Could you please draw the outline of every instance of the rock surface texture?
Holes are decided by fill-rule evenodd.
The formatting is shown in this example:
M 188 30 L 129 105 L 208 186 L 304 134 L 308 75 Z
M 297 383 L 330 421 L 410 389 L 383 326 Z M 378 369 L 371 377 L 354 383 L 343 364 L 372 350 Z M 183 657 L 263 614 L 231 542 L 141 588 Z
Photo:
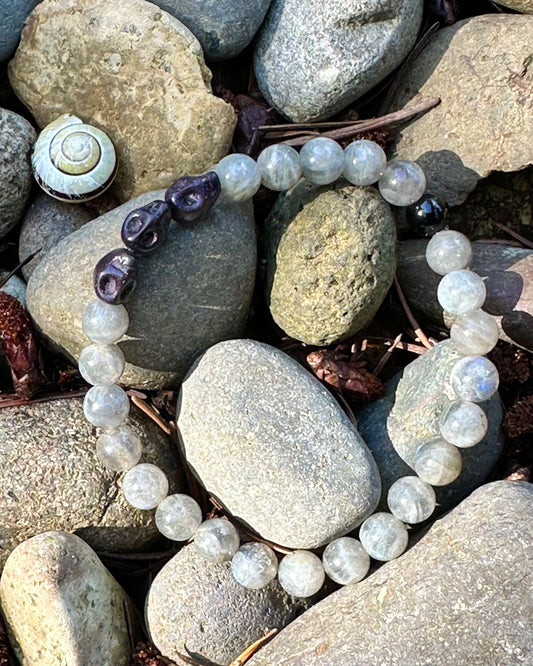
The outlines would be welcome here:
M 498 4 L 515 10 L 527 14 L 533 14 L 533 3 L 529 0 L 498 0 Z
M 398 108 L 435 96 L 441 97 L 440 105 L 401 131 L 394 149 L 397 156 L 415 160 L 422 166 L 426 174 L 429 191 L 442 195 L 452 206 L 463 202 L 479 180 L 493 171 L 516 171 L 533 163 L 533 107 L 530 102 L 533 91 L 533 69 L 529 60 L 533 49 L 533 17 L 504 14 L 500 15 L 491 14 L 464 20 L 438 31 L 420 55 L 409 67 L 398 88 L 392 107 Z
M 40 263 L 47 251 L 53 247 L 66 236 L 82 226 L 96 216 L 93 212 L 81 204 L 74 205 L 57 200 L 43 193 L 39 193 L 24 215 L 19 238 L 19 258 L 21 262 L 39 249 L 40 253 L 21 269 L 27 281 L 36 267 Z
M 355 666 L 396 666 L 401 663 L 413 666 L 448 666 L 452 664 L 468 664 L 472 666 L 514 666 L 519 663 L 529 666 L 533 663 L 531 636 L 533 629 L 533 606 L 529 583 L 533 574 L 533 486 L 527 483 L 499 481 L 481 487 L 451 513 L 437 522 L 423 539 L 399 559 L 388 563 L 361 583 L 347 586 L 331 595 L 301 616 L 248 662 L 250 666 Z
M 239 335 L 246 321 L 255 281 L 256 253 L 255 231 L 250 203 L 225 205 L 219 202 L 204 221 L 193 225 L 171 224 L 165 246 L 140 260 L 137 276 L 137 287 L 127 304 L 130 322 L 126 338 L 119 344 L 126 357 L 127 365 L 121 380 L 128 386 L 155 388 L 178 384 L 198 354 L 216 342 Z M 82 315 L 87 303 L 95 298 L 93 287 L 93 270 L 99 259 L 112 250 L 123 245 L 120 234 L 123 221 L 130 211 L 153 200 L 164 198 L 164 191 L 148 193 L 101 216 L 65 238 L 49 251 L 34 271 L 28 285 L 28 306 L 37 326 L 57 345 L 75 358 L 89 342 L 82 330 Z
M 177 18 L 188 27 L 199 40 L 207 57 L 216 60 L 224 60 L 234 57 L 244 49 L 252 39 L 262 22 L 271 0 L 211 0 L 202 0 L 200 12 L 197 0 L 156 0 L 156 4 Z
M 9 558 L 0 581 L 0 602 L 10 635 L 21 663 L 32 666 L 127 666 L 131 650 L 125 606 L 130 603 L 123 590 L 104 567 L 92 549 L 81 538 L 65 532 L 51 531 L 36 536 L 20 545 Z
M 315 548 L 357 527 L 375 509 L 380 493 L 380 480 L 374 461 L 357 431 L 328 391 L 295 361 L 275 348 L 250 340 L 233 340 L 213 346 L 195 363 L 182 385 L 178 405 L 178 429 L 188 463 L 211 494 L 216 495 L 231 513 L 265 538 L 291 548 Z
M 313 345 L 329 344 L 350 337 L 363 328 L 375 315 L 392 283 L 396 267 L 396 232 L 394 219 L 389 206 L 373 187 L 362 188 L 353 186 L 341 181 L 332 188 L 313 189 L 303 183 L 280 196 L 266 223 L 265 253 L 266 257 L 267 299 L 274 320 L 289 336 Z
M 448 379 L 453 366 L 461 357 L 454 349 L 450 341 L 443 341 L 407 366 L 403 372 L 388 382 L 385 396 L 364 408 L 357 416 L 358 428 L 365 442 L 372 452 L 381 474 L 382 482 L 382 510 L 387 510 L 386 500 L 388 489 L 395 480 L 406 475 L 414 475 L 412 465 L 417 447 L 439 433 L 438 422 L 455 394 Z M 500 430 L 502 410 L 498 394 L 482 405 L 488 419 L 489 427 L 486 437 L 479 443 L 471 448 L 461 449 L 463 468 L 459 477 L 451 484 L 435 488 L 439 513 L 451 508 L 485 480 L 496 463 L 504 444 Z
M 29 17 L 17 52 L 9 67 L 10 81 L 16 93 L 28 107 L 42 128 L 63 113 L 72 113 L 106 131 L 114 143 L 118 157 L 118 173 L 113 189 L 122 202 L 149 190 L 168 186 L 180 175 L 200 172 L 219 160 L 228 151 L 236 118 L 231 106 L 211 94 L 210 82 L 211 74 L 205 64 L 200 45 L 191 32 L 175 18 L 146 0 L 129 0 L 125 3 L 102 0 L 43 0 Z
M 95 456 L 96 431 L 84 418 L 81 398 L 65 398 L 18 407 L 8 407 L 0 410 L 0 474 L 1 478 L 0 511 L 2 518 L 0 529 L 0 568 L 16 545 L 38 533 L 49 530 L 62 530 L 76 532 L 96 549 L 120 552 L 139 550 L 147 547 L 156 540 L 158 534 L 151 511 L 140 511 L 133 508 L 126 502 L 120 489 L 118 475 L 104 469 Z M 179 489 L 181 476 L 176 458 L 160 429 L 149 419 L 132 408 L 129 419 L 132 427 L 141 437 L 144 446 L 143 461 L 156 463 L 164 469 L 174 487 Z
M 192 544 L 182 549 L 158 574 L 151 586 L 146 602 L 146 619 L 150 637 L 163 655 L 174 660 L 180 666 L 185 666 L 186 662 L 179 657 L 184 654 L 183 645 L 195 654 L 218 664 L 227 666 L 251 644 L 273 628 L 282 628 L 294 619 L 298 611 L 306 607 L 307 603 L 293 598 L 283 591 L 276 579 L 260 590 L 250 590 L 239 585 L 232 576 L 230 563 L 216 564 L 207 562 L 199 555 Z
M 330 0 L 326 3 L 321 0 L 273 0 L 258 37 L 254 56 L 255 72 L 259 86 L 268 101 L 281 113 L 295 122 L 311 121 L 328 117 L 339 111 L 377 84 L 399 65 L 414 44 L 422 16 L 422 0 Z
M 33 8 L 38 4 L 39 0 L 0 0 L 0 62 L 6 59 L 12 54 L 16 47 L 26 18 Z
M 28 121 L 12 111 L 0 109 L 0 144 L 2 148 L 0 156 L 0 238 L 13 228 L 22 216 L 31 189 L 32 179 L 30 164 L 30 156 L 36 136 L 35 131 Z
M 533 351 L 533 251 L 516 247 L 479 241 L 472 244 L 473 254 L 472 270 L 484 278 L 487 291 L 487 297 L 483 309 L 495 317 L 500 330 L 500 339 Z M 443 312 L 437 300 L 437 288 L 440 277 L 429 268 L 425 259 L 426 240 L 400 242 L 398 270 L 398 278 L 410 304 L 419 311 L 439 323 L 443 323 Z

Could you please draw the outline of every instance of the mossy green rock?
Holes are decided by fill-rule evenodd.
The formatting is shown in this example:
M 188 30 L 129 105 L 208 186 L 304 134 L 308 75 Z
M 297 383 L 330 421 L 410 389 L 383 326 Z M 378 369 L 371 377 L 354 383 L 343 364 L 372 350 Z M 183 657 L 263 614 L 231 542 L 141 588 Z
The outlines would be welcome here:
M 21 663 L 27 666 L 127 666 L 131 652 L 128 630 L 127 608 L 130 603 L 124 591 L 104 567 L 93 550 L 80 537 L 64 532 L 53 531 L 38 535 L 19 545 L 7 561 L 0 583 L 0 601 L 10 637 Z
M 309 344 L 324 345 L 348 338 L 366 326 L 376 313 L 393 281 L 396 267 L 396 236 L 394 219 L 389 206 L 373 187 L 357 188 L 342 181 L 331 188 L 316 188 L 302 183 L 280 196 L 266 223 L 265 251 L 267 259 L 267 295 L 271 312 L 275 321 L 288 335 Z

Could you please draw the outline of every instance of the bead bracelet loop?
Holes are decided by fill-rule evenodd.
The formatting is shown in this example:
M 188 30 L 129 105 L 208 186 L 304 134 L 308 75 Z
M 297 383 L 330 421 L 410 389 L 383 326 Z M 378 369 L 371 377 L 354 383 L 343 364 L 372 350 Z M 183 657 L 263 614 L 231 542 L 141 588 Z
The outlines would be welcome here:
M 426 183 L 424 173 L 417 164 L 400 159 L 387 163 L 383 150 L 373 142 L 360 139 L 344 149 L 332 139 L 316 138 L 305 144 L 300 153 L 282 143 L 265 148 L 256 161 L 244 154 L 227 155 L 208 173 L 180 178 L 168 188 L 164 201 L 155 201 L 130 213 L 123 222 L 122 237 L 125 247 L 114 250 L 99 261 L 93 274 L 97 299 L 88 305 L 83 316 L 83 329 L 93 344 L 82 350 L 79 361 L 80 374 L 93 386 L 85 395 L 84 410 L 89 423 L 104 429 L 97 442 L 97 456 L 104 466 L 116 472 L 125 472 L 122 485 L 125 498 L 134 507 L 146 510 L 156 509 L 155 520 L 159 531 L 170 540 L 183 541 L 193 538 L 197 550 L 208 562 L 229 562 L 236 581 L 251 589 L 261 589 L 276 576 L 286 592 L 298 597 L 312 596 L 322 587 L 326 575 L 341 585 L 360 581 L 369 571 L 371 557 L 382 562 L 401 556 L 408 544 L 407 524 L 416 524 L 429 518 L 436 507 L 435 487 L 454 482 L 462 468 L 461 448 L 470 447 L 482 440 L 487 431 L 487 417 L 478 403 L 489 399 L 498 388 L 497 370 L 484 355 L 494 347 L 499 337 L 495 320 L 480 309 L 485 299 L 484 281 L 468 269 L 473 255 L 468 239 L 455 231 L 441 231 L 432 237 L 426 250 L 429 266 L 443 276 L 437 295 L 445 310 L 456 317 L 451 329 L 452 342 L 463 356 L 453 368 L 449 379 L 456 395 L 440 422 L 440 433 L 417 448 L 413 465 L 415 474 L 398 479 L 388 490 L 388 512 L 376 512 L 364 521 L 359 530 L 359 540 L 345 535 L 327 544 L 322 557 L 303 549 L 284 556 L 280 563 L 271 548 L 262 542 L 240 543 L 239 533 L 232 523 L 219 517 L 203 521 L 199 504 L 187 494 L 168 495 L 169 483 L 163 471 L 154 464 L 140 463 L 143 448 L 137 435 L 123 423 L 129 412 L 129 399 L 118 383 L 126 361 L 116 342 L 126 333 L 130 319 L 123 304 L 135 286 L 136 265 L 143 255 L 160 248 L 172 220 L 180 224 L 201 223 L 219 196 L 241 202 L 254 196 L 261 184 L 278 192 L 294 186 L 302 176 L 315 185 L 327 185 L 342 176 L 354 185 L 365 186 L 377 183 L 384 200 L 398 206 L 427 206 L 434 228 L 441 225 L 434 196 L 423 197 Z

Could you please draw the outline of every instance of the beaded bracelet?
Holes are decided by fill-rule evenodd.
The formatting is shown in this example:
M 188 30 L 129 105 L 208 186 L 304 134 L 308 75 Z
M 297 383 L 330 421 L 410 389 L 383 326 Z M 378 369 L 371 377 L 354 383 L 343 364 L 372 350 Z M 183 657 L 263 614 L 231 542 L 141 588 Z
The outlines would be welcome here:
M 321 559 L 310 551 L 298 550 L 279 561 L 270 546 L 259 542 L 240 543 L 239 533 L 231 521 L 215 518 L 203 521 L 199 504 L 187 494 L 168 495 L 169 483 L 163 471 L 155 465 L 141 462 L 142 446 L 139 438 L 124 422 L 130 410 L 129 398 L 118 383 L 125 366 L 124 354 L 116 344 L 128 330 L 129 316 L 123 304 L 135 286 L 136 265 L 142 255 L 157 249 L 164 242 L 171 219 L 179 223 L 200 223 L 220 195 L 237 202 L 252 198 L 261 185 L 275 191 L 284 191 L 295 185 L 302 176 L 314 185 L 328 185 L 341 176 L 358 187 L 377 183 L 382 197 L 393 206 L 410 206 L 410 215 L 419 223 L 427 218 L 429 234 L 444 226 L 444 206 L 434 195 L 424 194 L 426 183 L 422 169 L 414 162 L 396 159 L 387 164 L 385 153 L 376 143 L 366 140 L 355 141 L 344 150 L 336 141 L 321 137 L 307 142 L 299 153 L 285 144 L 273 145 L 263 150 L 256 161 L 246 155 L 234 154 L 223 158 L 211 171 L 198 176 L 183 176 L 167 189 L 164 201 L 154 201 L 130 213 L 124 221 L 121 236 L 125 246 L 106 254 L 95 266 L 94 283 L 97 299 L 88 304 L 83 315 L 83 330 L 93 344 L 81 350 L 78 369 L 85 380 L 93 385 L 84 398 L 84 413 L 89 423 L 104 430 L 97 439 L 96 452 L 101 464 L 115 472 L 126 472 L 121 485 L 126 499 L 135 508 L 155 511 L 155 522 L 161 534 L 174 541 L 194 540 L 196 550 L 209 562 L 231 561 L 232 573 L 239 584 L 252 589 L 261 589 L 277 576 L 282 587 L 293 596 L 308 597 L 318 592 L 327 576 L 342 585 L 362 580 L 370 568 L 370 558 L 384 562 L 400 556 L 408 545 L 407 525 L 428 520 L 436 506 L 434 487 L 454 482 L 463 467 L 459 449 L 470 447 L 481 441 L 487 432 L 487 418 L 479 403 L 489 399 L 499 387 L 496 367 L 485 356 L 497 343 L 498 331 L 494 318 L 481 310 L 486 294 L 483 280 L 468 269 L 473 255 L 468 238 L 454 231 L 438 231 L 427 244 L 427 261 L 433 270 L 443 276 L 438 288 L 438 299 L 444 310 L 455 317 L 450 334 L 454 345 L 463 357 L 452 368 L 450 381 L 456 396 L 440 421 L 440 434 L 418 446 L 412 465 L 416 475 L 399 478 L 390 487 L 387 500 L 390 512 L 376 512 L 365 520 L 359 529 L 359 540 L 346 536 L 334 540 L 326 546 Z

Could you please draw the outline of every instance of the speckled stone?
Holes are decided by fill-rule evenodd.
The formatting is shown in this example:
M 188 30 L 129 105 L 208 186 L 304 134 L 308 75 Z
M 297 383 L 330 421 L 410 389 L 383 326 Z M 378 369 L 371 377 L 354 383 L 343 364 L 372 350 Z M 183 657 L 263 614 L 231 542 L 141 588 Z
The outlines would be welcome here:
M 136 290 L 127 303 L 130 321 L 126 339 L 119 343 L 127 362 L 122 381 L 128 386 L 155 388 L 178 385 L 198 354 L 219 340 L 239 336 L 246 321 L 255 281 L 256 253 L 255 231 L 250 202 L 242 204 L 224 204 L 219 202 L 210 212 L 206 220 L 192 226 L 171 224 L 165 246 L 139 261 Z M 81 350 L 89 342 L 82 330 L 82 314 L 88 302 L 94 298 L 93 271 L 98 260 L 112 250 L 123 245 L 119 235 L 123 221 L 130 211 L 155 199 L 164 198 L 164 191 L 155 191 L 141 196 L 86 224 L 80 229 L 70 234 L 49 251 L 34 271 L 29 282 L 27 296 L 30 313 L 44 334 L 71 356 L 77 358 Z
M 30 156 L 36 136 L 36 132 L 27 120 L 12 111 L 0 109 L 0 144 L 2 148 L 0 156 L 0 238 L 10 231 L 21 218 L 30 192 L 32 181 L 30 162 Z
M 396 232 L 394 219 L 389 206 L 373 187 L 359 188 L 341 181 L 332 188 L 315 188 L 303 183 L 280 196 L 267 221 L 265 231 L 266 281 L 267 300 L 274 320 L 289 336 L 313 345 L 329 344 L 352 336 L 371 321 L 392 284 L 396 267 Z
M 42 128 L 63 113 L 72 113 L 104 130 L 112 139 L 118 154 L 118 174 L 112 189 L 122 202 L 149 190 L 167 187 L 180 175 L 202 172 L 228 152 L 236 118 L 231 106 L 211 93 L 211 73 L 205 64 L 200 44 L 191 32 L 175 18 L 152 3 L 141 0 L 110 2 L 106 0 L 44 0 L 32 13 L 23 32 L 20 46 L 9 66 L 9 77 L 14 90 Z
M 497 4 L 507 7 L 526 14 L 533 14 L 533 3 L 529 0 L 497 0 Z
M 59 201 L 43 193 L 39 193 L 28 208 L 23 218 L 19 239 L 19 258 L 21 262 L 37 250 L 42 250 L 31 261 L 22 268 L 23 274 L 27 281 L 35 268 L 44 257 L 47 251 L 53 247 L 66 236 L 82 226 L 96 216 L 90 209 L 81 204 L 75 205 Z
M 422 15 L 422 0 L 383 0 L 378 3 L 372 0 L 308 0 L 274 0 L 258 36 L 254 60 L 256 77 L 261 90 L 269 102 L 284 115 L 296 122 L 309 121 L 329 117 L 349 104 L 382 80 L 400 64 L 415 42 Z
M 153 642 L 164 655 L 172 659 L 180 666 L 186 666 L 186 662 L 178 656 L 185 654 L 184 645 L 193 653 L 222 666 L 227 666 L 246 648 L 273 628 L 282 628 L 291 622 L 298 612 L 308 605 L 301 600 L 297 600 L 284 592 L 276 579 L 260 590 L 247 589 L 238 584 L 232 576 L 230 562 L 215 564 L 207 562 L 196 553 L 192 544 L 185 547 L 165 565 L 152 583 L 146 602 L 146 618 L 148 630 Z
M 405 370 L 387 383 L 385 396 L 364 408 L 357 416 L 358 428 L 365 442 L 372 452 L 380 470 L 383 485 L 382 506 L 386 508 L 386 496 L 389 488 L 396 479 L 413 473 L 412 467 L 417 447 L 432 437 L 439 435 L 439 420 L 455 396 L 449 380 L 452 367 L 462 357 L 454 348 L 449 340 L 445 340 L 407 366 Z M 470 449 L 462 449 L 463 467 L 460 476 L 451 484 L 435 488 L 438 513 L 451 508 L 485 480 L 496 463 L 503 446 L 503 438 L 500 432 L 502 409 L 497 393 L 492 399 L 480 405 L 487 414 L 489 425 L 487 435 L 480 443 Z
M 533 251 L 516 247 L 479 241 L 472 244 L 473 254 L 472 270 L 484 278 L 487 291 L 487 297 L 483 309 L 494 316 L 498 325 L 501 339 L 533 351 Z M 413 240 L 399 243 L 398 278 L 410 305 L 427 317 L 438 323 L 443 323 L 443 311 L 437 301 L 437 289 L 440 277 L 429 268 L 425 259 L 426 240 Z M 449 327 L 452 322 L 447 319 L 445 324 Z
M 105 568 L 95 553 L 81 538 L 65 532 L 51 531 L 36 536 L 17 547 L 6 563 L 0 582 L 0 602 L 10 638 L 21 663 L 30 666 L 127 666 L 131 653 L 125 606 L 129 606 L 130 602 L 123 590 Z
M 0 0 L 0 61 L 7 59 L 16 49 L 24 23 L 28 15 L 40 0 Z
M 0 289 L 4 292 L 16 298 L 27 308 L 26 299 L 26 283 L 16 275 L 12 275 Z M 0 269 L 0 283 L 2 283 L 11 271 Z
M 293 359 L 273 347 L 251 340 L 231 340 L 213 346 L 195 363 L 183 383 L 178 402 L 178 429 L 188 463 L 204 484 L 229 510 L 265 538 L 295 549 L 315 548 L 350 531 L 360 524 L 375 508 L 380 492 L 380 478 L 374 462 L 359 434 L 330 393 L 309 373 Z
M 494 171 L 515 172 L 533 163 L 533 108 L 528 102 L 533 92 L 533 71 L 529 61 L 533 48 L 533 16 L 503 14 L 477 16 L 458 22 L 435 33 L 416 60 L 409 66 L 397 89 L 391 107 L 398 108 L 437 96 L 441 101 L 439 105 L 400 131 L 394 150 L 399 157 L 416 160 L 426 173 L 428 191 L 443 196 L 449 205 L 455 206 L 463 202 L 479 180 Z
M 119 476 L 103 468 L 95 454 L 97 431 L 84 418 L 81 398 L 63 399 L 17 407 L 0 409 L 0 513 L 2 517 L 0 528 L 0 567 L 14 547 L 26 539 L 46 530 L 63 530 L 76 533 L 96 549 L 120 552 L 141 550 L 150 546 L 158 537 L 153 511 L 144 512 L 133 509 L 124 498 L 118 484 Z M 144 446 L 143 461 L 156 463 L 164 469 L 177 492 L 180 487 L 180 474 L 176 458 L 161 430 L 149 419 L 132 407 L 127 423 L 140 435 Z
M 533 604 L 529 582 L 533 572 L 533 486 L 529 483 L 498 481 L 480 488 L 449 514 L 437 522 L 420 542 L 398 559 L 385 565 L 374 574 L 356 585 L 349 585 L 334 593 L 305 613 L 248 661 L 249 666 L 332 666 L 379 666 L 449 666 L 455 664 L 474 666 L 512 666 L 533 664 L 531 637 L 533 630 Z
M 155 4 L 176 17 L 190 29 L 200 42 L 207 58 L 218 60 L 224 60 L 232 58 L 242 51 L 252 39 L 262 22 L 271 0 L 211 0 L 202 0 L 200 11 L 197 0 L 156 0 Z

